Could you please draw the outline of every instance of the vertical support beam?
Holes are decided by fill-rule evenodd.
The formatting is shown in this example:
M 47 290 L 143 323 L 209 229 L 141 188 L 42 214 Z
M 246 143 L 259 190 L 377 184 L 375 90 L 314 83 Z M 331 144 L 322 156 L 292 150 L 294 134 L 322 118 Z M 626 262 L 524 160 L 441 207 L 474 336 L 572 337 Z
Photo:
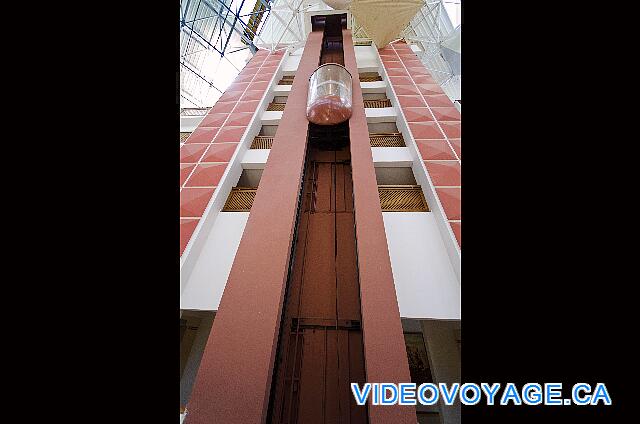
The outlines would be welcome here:
M 266 420 L 285 289 L 286 285 L 307 139 L 306 103 L 309 77 L 317 66 L 321 50 L 322 32 L 312 32 L 308 37 L 304 51 L 290 95 L 270 152 L 242 239 L 238 248 L 202 360 L 190 401 L 187 406 L 186 424 L 224 423 L 228 424 L 265 423 Z
M 385 382 L 396 383 L 411 382 L 410 374 L 403 333 L 399 312 L 379 197 L 361 89 L 358 79 L 358 73 L 351 31 L 343 29 L 343 41 L 345 66 L 353 76 L 353 112 L 349 122 L 350 132 L 354 203 L 356 227 L 357 253 L 360 287 L 365 362 L 367 382 L 376 383 Z M 370 424 L 404 423 L 409 424 L 416 424 L 416 412 L 413 406 L 375 406 L 369 405 Z

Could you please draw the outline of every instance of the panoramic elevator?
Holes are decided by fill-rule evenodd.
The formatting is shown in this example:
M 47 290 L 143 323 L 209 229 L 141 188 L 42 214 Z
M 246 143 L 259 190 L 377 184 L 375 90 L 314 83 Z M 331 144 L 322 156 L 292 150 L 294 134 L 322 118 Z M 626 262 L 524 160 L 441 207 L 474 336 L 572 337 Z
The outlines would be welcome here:
M 291 256 L 292 262 L 289 273 L 271 391 L 268 422 L 275 424 L 352 423 L 368 423 L 366 407 L 356 405 L 351 392 L 350 382 L 364 383 L 365 378 L 359 281 L 356 248 L 352 176 L 348 120 L 335 124 L 318 125 L 309 120 L 305 165 L 299 203 L 296 230 Z M 346 24 L 346 15 L 314 16 L 313 31 L 324 31 L 318 71 L 325 65 L 331 63 L 340 72 L 338 65 L 344 69 L 342 29 Z M 350 102 L 347 110 L 341 105 L 333 105 L 350 116 Z M 333 107 L 330 99 L 320 107 Z M 330 111 L 325 116 L 336 115 Z

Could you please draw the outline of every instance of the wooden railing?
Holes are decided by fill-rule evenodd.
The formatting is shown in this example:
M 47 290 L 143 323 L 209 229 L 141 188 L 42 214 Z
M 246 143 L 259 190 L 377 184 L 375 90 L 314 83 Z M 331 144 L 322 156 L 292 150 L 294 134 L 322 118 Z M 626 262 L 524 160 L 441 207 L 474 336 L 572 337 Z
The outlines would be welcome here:
M 250 147 L 250 149 L 271 149 L 272 147 L 273 142 L 274 138 L 273 136 L 256 136 L 253 141 Z
M 372 44 L 372 40 L 356 40 L 358 41 L 354 41 L 354 46 L 371 46 Z
M 266 110 L 269 111 L 284 111 L 286 104 L 287 103 L 270 102 Z
M 222 210 L 224 212 L 231 212 L 250 211 L 257 189 L 258 188 L 244 187 L 233 187 Z
M 293 84 L 294 76 L 292 75 L 288 76 L 283 76 L 281 80 L 278 83 L 278 85 L 291 85 Z
M 367 108 L 385 108 L 392 107 L 390 99 L 376 99 L 374 100 L 364 100 L 364 107 Z
M 383 80 L 381 76 L 376 72 L 364 72 L 359 74 L 359 78 L 360 82 L 368 82 L 381 81 Z
M 425 199 L 420 185 L 379 185 L 378 188 L 382 212 L 429 212 L 429 208 Z
M 369 135 L 371 147 L 406 147 L 403 137 L 401 133 L 370 133 Z

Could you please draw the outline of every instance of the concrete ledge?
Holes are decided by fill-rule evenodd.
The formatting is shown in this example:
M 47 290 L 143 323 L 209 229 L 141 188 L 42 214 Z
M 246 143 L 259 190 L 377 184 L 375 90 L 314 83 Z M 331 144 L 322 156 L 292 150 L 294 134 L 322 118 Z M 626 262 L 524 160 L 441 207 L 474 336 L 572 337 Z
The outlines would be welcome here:
M 291 91 L 292 85 L 275 85 L 273 91 L 274 95 L 279 96 L 288 96 L 289 92 Z
M 371 56 L 366 58 L 365 61 L 369 63 L 371 65 L 369 66 L 358 66 L 358 73 L 373 72 L 379 73 L 379 67 L 374 57 L 372 55 L 376 53 L 372 53 Z M 371 49 L 371 46 L 367 46 L 365 47 L 368 47 Z M 360 47 L 364 47 L 364 46 L 360 46 Z
M 261 118 L 262 125 L 278 125 L 281 119 L 284 112 L 282 111 L 264 111 Z
M 393 106 L 388 108 L 365 108 L 365 112 L 366 118 L 368 123 L 387 122 L 396 122 L 398 114 Z
M 241 163 L 243 169 L 264 169 L 269 155 L 270 149 L 248 149 L 244 155 Z
M 365 93 L 386 93 L 386 91 L 387 85 L 385 81 L 376 81 L 372 82 L 360 82 L 362 92 Z
M 372 150 L 373 161 L 375 167 L 411 167 L 413 163 L 413 158 L 408 148 L 406 147 L 373 147 Z

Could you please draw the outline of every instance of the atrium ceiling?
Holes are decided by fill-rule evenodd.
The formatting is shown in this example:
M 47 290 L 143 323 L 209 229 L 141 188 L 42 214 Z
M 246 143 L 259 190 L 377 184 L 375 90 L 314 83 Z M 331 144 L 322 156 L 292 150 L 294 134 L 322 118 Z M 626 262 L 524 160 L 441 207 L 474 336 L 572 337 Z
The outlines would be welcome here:
M 349 13 L 349 26 L 353 31 L 354 39 L 361 41 L 376 40 L 383 43 L 402 38 L 414 45 L 418 56 L 452 100 L 460 100 L 460 0 L 328 0 L 324 2 L 320 0 L 180 0 L 180 102 L 182 108 L 207 108 L 212 106 L 245 65 L 258 48 L 271 50 L 292 49 L 303 46 L 310 28 L 305 18 L 315 12 L 333 10 L 328 3 L 342 10 L 345 6 L 353 8 L 354 14 Z M 380 18 L 373 15 L 382 8 L 397 10 L 396 16 L 402 16 L 393 20 L 394 28 L 390 30 L 379 23 Z M 452 22 L 448 13 L 452 13 L 456 26 Z M 363 15 L 363 11 L 370 10 L 371 14 Z M 357 22 L 359 14 L 363 25 Z M 367 33 L 367 28 L 373 33 L 370 37 Z

